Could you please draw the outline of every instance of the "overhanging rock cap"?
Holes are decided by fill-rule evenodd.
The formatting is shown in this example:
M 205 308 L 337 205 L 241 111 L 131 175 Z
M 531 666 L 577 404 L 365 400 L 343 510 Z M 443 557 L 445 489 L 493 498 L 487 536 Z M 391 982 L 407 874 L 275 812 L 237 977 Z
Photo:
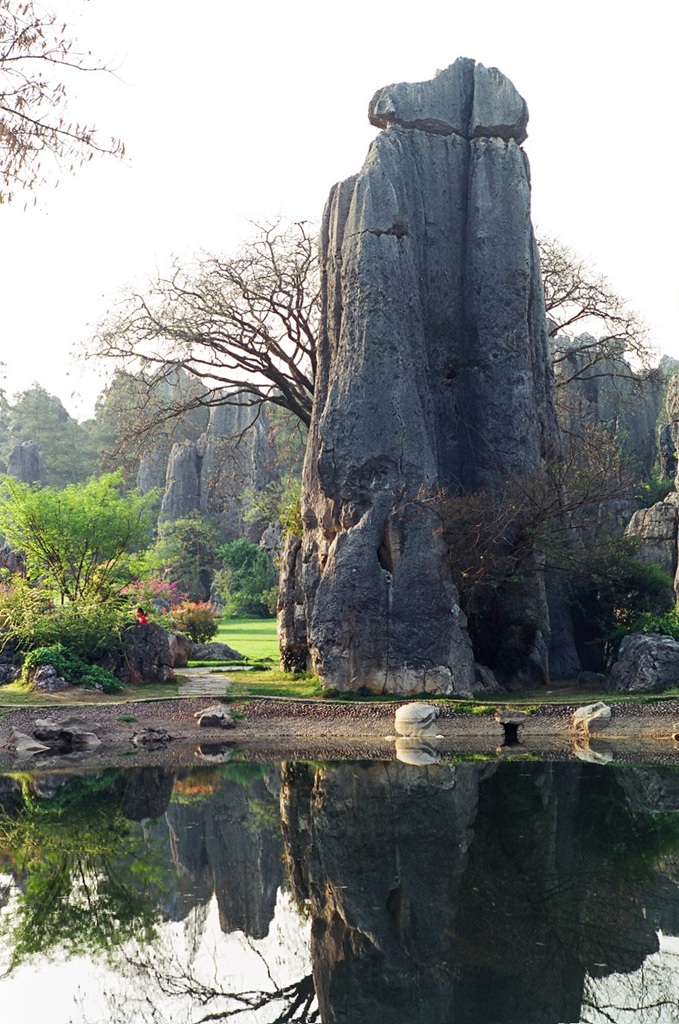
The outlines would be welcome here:
M 377 127 L 387 128 L 395 124 L 407 129 L 416 129 L 442 135 L 457 134 L 469 139 L 480 137 L 497 137 L 522 143 L 527 137 L 528 108 L 525 101 L 508 78 L 496 68 L 487 68 L 469 58 L 460 58 L 429 81 L 413 83 L 399 83 L 383 87 L 376 92 L 369 106 L 369 121 Z

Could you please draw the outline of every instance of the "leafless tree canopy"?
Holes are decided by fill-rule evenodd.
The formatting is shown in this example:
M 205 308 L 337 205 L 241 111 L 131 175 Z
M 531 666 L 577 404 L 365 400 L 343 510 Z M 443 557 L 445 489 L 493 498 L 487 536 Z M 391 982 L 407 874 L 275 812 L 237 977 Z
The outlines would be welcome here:
M 313 401 L 319 309 L 319 265 L 316 236 L 306 223 L 256 225 L 256 235 L 232 258 L 205 253 L 188 269 L 175 262 L 169 273 L 161 273 L 143 290 L 129 290 L 98 329 L 87 350 L 90 357 L 114 359 L 117 372 L 139 382 L 151 395 L 135 434 L 148 436 L 156 423 L 179 417 L 193 409 L 237 401 L 259 406 L 268 402 L 290 413 L 304 430 L 310 422 Z M 602 276 L 596 274 L 568 248 L 551 238 L 539 241 L 547 312 L 552 336 L 585 328 L 604 337 L 582 335 L 554 348 L 556 379 L 564 403 L 566 386 L 576 380 L 602 376 L 628 379 L 633 386 L 646 377 L 652 355 L 642 323 Z M 195 384 L 190 397 L 171 386 L 179 371 L 186 371 Z
M 546 311 L 550 338 L 566 335 L 574 339 L 572 344 L 556 348 L 553 355 L 558 385 L 563 386 L 577 378 L 599 376 L 631 376 L 634 371 L 643 378 L 650 369 L 655 353 L 649 342 L 647 328 L 625 300 L 615 292 L 609 281 L 558 239 L 542 236 L 538 241 L 541 263 Z
M 74 41 L 68 38 L 66 26 L 57 21 L 56 15 L 47 12 L 30 0 L 0 0 L 0 177 L 2 181 L 0 201 L 10 199 L 12 186 L 31 189 L 45 180 L 43 166 L 46 155 L 55 158 L 57 163 L 71 170 L 97 152 L 122 155 L 125 147 L 116 139 L 100 144 L 92 127 L 72 121 L 68 113 L 66 80 L 74 72 L 106 70 L 104 66 L 92 61 L 90 54 L 79 52 Z
M 315 372 L 319 298 L 317 241 L 304 222 L 288 226 L 278 223 L 258 226 L 256 237 L 233 258 L 205 254 L 189 271 L 175 263 L 169 274 L 159 275 L 144 294 L 131 290 L 96 333 L 93 355 L 112 358 L 127 368 L 137 368 L 158 382 L 181 367 L 204 385 L 203 393 L 193 403 L 208 406 L 226 402 L 225 392 L 256 405 L 267 402 L 292 411 L 306 426 L 310 423 Z

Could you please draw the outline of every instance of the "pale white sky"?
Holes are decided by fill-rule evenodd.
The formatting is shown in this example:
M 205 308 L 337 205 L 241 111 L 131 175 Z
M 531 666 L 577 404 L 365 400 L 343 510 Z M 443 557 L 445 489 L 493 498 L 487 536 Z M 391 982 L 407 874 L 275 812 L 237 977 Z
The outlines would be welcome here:
M 61 398 L 73 413 L 88 414 L 99 385 L 82 374 L 82 361 L 67 365 L 69 350 L 81 342 L 127 281 L 143 282 L 175 254 L 187 257 L 201 249 L 230 252 L 248 232 L 247 220 L 278 215 L 318 221 L 331 184 L 359 170 L 374 131 L 367 121 L 367 104 L 376 89 L 390 82 L 426 79 L 461 55 L 501 68 L 526 98 L 531 115 L 525 147 L 532 165 L 534 223 L 542 233 L 557 235 L 596 265 L 648 321 L 659 349 L 679 357 L 679 282 L 676 240 L 679 233 L 676 42 L 679 19 L 670 0 L 574 0 L 564 5 L 535 0 L 410 0 L 348 0 L 335 4 L 309 0 L 192 0 L 43 0 L 71 23 L 81 44 L 118 68 L 118 77 L 80 77 L 72 113 L 125 140 L 128 154 L 122 163 L 101 159 L 39 192 L 37 206 L 24 210 L 22 199 L 0 209 L 0 359 L 8 365 L 7 388 L 11 392 L 37 381 Z M 84 393 L 81 405 L 69 396 Z

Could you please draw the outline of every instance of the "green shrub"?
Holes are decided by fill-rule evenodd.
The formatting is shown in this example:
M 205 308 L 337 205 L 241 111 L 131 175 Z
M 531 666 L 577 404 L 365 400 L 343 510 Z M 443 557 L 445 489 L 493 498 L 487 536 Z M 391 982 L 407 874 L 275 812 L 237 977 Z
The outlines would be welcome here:
M 271 591 L 277 584 L 277 571 L 270 556 L 262 548 L 244 539 L 240 539 L 224 545 L 219 549 L 224 566 L 215 576 L 214 585 L 224 605 L 225 613 L 230 616 L 235 614 L 265 617 L 271 615 Z
M 218 629 L 217 614 L 216 609 L 208 602 L 196 602 L 184 601 L 180 605 L 174 606 L 169 614 L 168 618 L 178 631 L 186 634 L 195 643 L 206 643 L 216 635 Z
M 615 534 L 610 534 L 596 539 L 586 547 L 586 556 L 578 574 L 571 579 L 570 591 L 576 626 L 591 651 L 600 650 L 602 668 L 608 669 L 616 658 L 622 638 L 637 629 L 637 623 L 647 615 L 656 620 L 672 613 L 672 580 L 659 566 L 641 561 L 636 555 L 639 546 L 634 538 Z
M 642 508 L 650 508 L 656 503 L 664 501 L 668 494 L 675 489 L 674 480 L 661 480 L 656 477 L 652 477 L 645 480 L 637 486 L 635 493 L 635 497 Z
M 97 662 L 109 656 L 116 656 L 122 649 L 121 633 L 128 620 L 126 610 L 113 602 L 76 602 L 56 607 L 43 587 L 30 587 L 25 579 L 14 576 L 11 582 L 0 587 L 0 647 L 10 641 L 23 652 L 58 644 L 88 662 Z
M 87 664 L 84 660 L 60 643 L 35 648 L 26 655 L 22 668 L 22 679 L 27 683 L 33 671 L 41 665 L 52 665 L 59 675 L 74 685 L 84 686 L 86 688 L 100 688 L 106 693 L 121 692 L 122 684 L 111 672 L 99 666 Z
M 679 642 L 679 615 L 676 610 L 672 610 L 663 615 L 647 612 L 641 615 L 634 623 L 632 628 L 632 632 L 653 633 L 670 636 Z

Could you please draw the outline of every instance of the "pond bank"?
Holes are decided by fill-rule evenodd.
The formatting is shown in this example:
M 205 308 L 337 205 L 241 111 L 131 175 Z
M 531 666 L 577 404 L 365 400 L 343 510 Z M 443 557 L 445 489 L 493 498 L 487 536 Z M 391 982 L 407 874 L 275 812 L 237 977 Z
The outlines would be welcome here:
M 453 703 L 439 703 L 440 713 L 431 730 L 420 741 L 397 739 L 393 716 L 400 702 L 342 703 L 296 699 L 261 698 L 227 704 L 237 715 L 234 729 L 199 728 L 194 715 L 215 703 L 214 697 L 165 699 L 100 705 L 76 705 L 6 710 L 0 719 L 0 769 L 45 770 L 64 767 L 96 768 L 110 765 L 183 767 L 235 757 L 258 760 L 402 759 L 415 763 L 469 756 L 534 756 L 564 759 L 644 761 L 679 765 L 679 699 L 669 699 L 650 702 L 607 702 L 611 710 L 610 721 L 592 725 L 592 731 L 573 730 L 571 716 L 580 705 L 571 703 L 543 704 L 526 713 L 516 705 L 501 705 L 517 711 L 520 724 L 513 734 L 494 714 L 459 711 Z M 97 749 L 58 755 L 51 752 L 19 758 L 10 746 L 10 728 L 31 735 L 37 719 L 47 719 L 61 724 L 71 718 L 98 732 L 102 742 Z M 164 748 L 148 749 L 136 745 L 134 737 L 145 729 L 164 729 L 172 739 Z

